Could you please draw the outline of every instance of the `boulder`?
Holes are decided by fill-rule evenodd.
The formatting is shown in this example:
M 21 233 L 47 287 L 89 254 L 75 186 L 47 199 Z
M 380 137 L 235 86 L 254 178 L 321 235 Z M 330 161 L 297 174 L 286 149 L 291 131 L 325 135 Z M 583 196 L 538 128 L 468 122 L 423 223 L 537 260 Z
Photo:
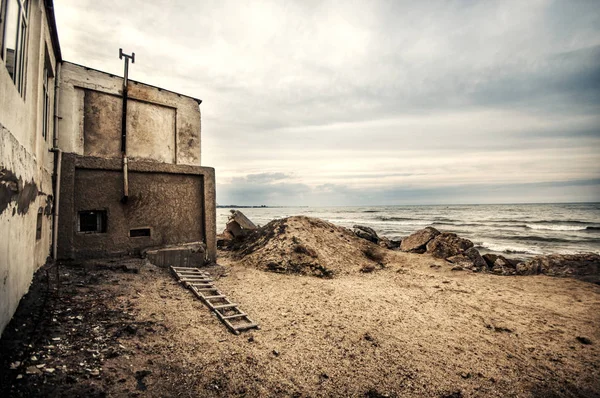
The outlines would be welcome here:
M 433 239 L 441 233 L 438 230 L 432 227 L 425 227 L 427 228 L 418 231 L 405 238 L 401 242 L 400 249 L 405 252 L 412 252 L 421 253 L 425 252 L 426 245 Z
M 517 264 L 516 269 L 516 273 L 520 275 L 526 275 L 543 274 L 551 276 L 569 276 L 578 277 L 591 281 L 600 280 L 600 255 L 592 253 L 585 253 L 583 254 L 574 254 L 568 255 L 558 254 L 539 256 L 527 261 Z
M 379 240 L 378 245 L 381 247 L 391 250 L 395 250 L 399 248 L 401 243 L 401 240 L 391 240 L 385 237 L 380 237 Z
M 434 257 L 444 259 L 464 253 L 465 251 L 474 246 L 470 240 L 458 237 L 455 233 L 444 232 L 438 235 L 426 245 L 426 252 L 430 254 Z
M 499 266 L 500 265 L 505 265 L 512 268 L 516 268 L 517 262 L 511 259 L 506 258 L 503 256 L 489 253 L 482 256 L 484 260 L 487 264 L 488 268 L 491 269 L 496 265 L 496 260 L 500 260 Z
M 474 262 L 468 257 L 466 255 L 460 254 L 461 255 L 457 255 L 449 257 L 446 260 L 451 263 L 454 264 L 463 268 L 472 269 L 474 268 Z
M 493 273 L 501 275 L 516 275 L 516 261 L 511 260 L 504 257 L 504 256 L 489 253 L 482 256 L 482 257 L 486 264 L 488 269 Z
M 377 234 L 376 231 L 369 227 L 364 226 L 360 225 L 354 225 L 353 228 L 354 228 L 353 232 L 354 232 L 356 236 L 374 243 L 378 243 L 380 239 Z
M 483 257 L 480 254 L 478 250 L 473 247 L 470 248 L 466 250 L 465 249 L 464 255 L 468 257 L 472 262 L 474 267 L 479 270 L 484 270 L 487 268 L 487 264 Z

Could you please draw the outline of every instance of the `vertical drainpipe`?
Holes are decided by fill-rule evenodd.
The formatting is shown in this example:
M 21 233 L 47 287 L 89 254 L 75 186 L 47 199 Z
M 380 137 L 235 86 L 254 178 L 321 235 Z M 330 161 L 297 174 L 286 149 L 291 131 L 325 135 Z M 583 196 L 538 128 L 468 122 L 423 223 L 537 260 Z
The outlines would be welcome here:
M 59 102 L 61 83 L 61 69 L 62 61 L 57 62 L 55 82 L 54 99 L 53 146 L 51 150 L 55 155 L 55 161 L 54 165 L 55 171 L 55 185 L 54 189 L 55 195 L 52 234 L 52 257 L 55 262 L 57 259 L 57 250 L 60 198 L 62 159 L 62 152 L 59 148 L 58 136 L 59 134 L 58 124 L 60 119 L 59 112 Z
M 129 60 L 131 59 L 132 63 L 135 63 L 135 52 L 130 55 L 124 54 L 121 48 L 119 50 L 119 59 L 125 58 L 123 88 L 122 126 L 121 148 L 123 163 L 123 195 L 120 201 L 125 204 L 128 200 L 128 170 L 127 147 L 127 118 L 126 120 L 127 112 L 128 90 L 128 72 Z

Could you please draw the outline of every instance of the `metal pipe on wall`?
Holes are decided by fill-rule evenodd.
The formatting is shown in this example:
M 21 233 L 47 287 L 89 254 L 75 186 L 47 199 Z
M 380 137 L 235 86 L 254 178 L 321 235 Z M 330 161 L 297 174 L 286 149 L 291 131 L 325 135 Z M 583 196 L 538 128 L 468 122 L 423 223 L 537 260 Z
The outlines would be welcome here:
M 127 203 L 129 194 L 128 185 L 128 170 L 127 147 L 127 112 L 128 90 L 128 72 L 129 60 L 131 59 L 132 63 L 135 63 L 135 53 L 128 55 L 124 53 L 120 47 L 119 52 L 119 59 L 125 58 L 124 67 L 123 92 L 122 121 L 122 128 L 121 147 L 123 162 L 123 195 L 121 199 L 121 203 Z
M 55 153 L 55 162 L 54 166 L 55 170 L 55 185 L 54 190 L 55 194 L 54 203 L 54 209 L 52 233 L 52 256 L 53 260 L 57 261 L 57 247 L 58 235 L 59 213 L 61 179 L 62 161 L 62 152 L 59 148 L 59 131 L 58 126 L 60 118 L 59 111 L 59 104 L 61 84 L 61 68 L 62 62 L 57 62 L 55 82 L 54 99 L 53 148 L 50 150 Z

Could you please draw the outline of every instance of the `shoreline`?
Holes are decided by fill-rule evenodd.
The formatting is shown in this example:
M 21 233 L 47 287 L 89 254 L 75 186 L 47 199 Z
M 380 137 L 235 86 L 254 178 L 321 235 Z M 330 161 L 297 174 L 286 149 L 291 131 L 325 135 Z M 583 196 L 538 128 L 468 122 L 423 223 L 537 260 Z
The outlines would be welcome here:
M 478 210 L 461 206 L 452 206 L 450 211 L 431 211 L 440 206 L 408 206 L 358 207 L 311 207 L 299 212 L 297 208 L 257 209 L 243 210 L 246 215 L 257 224 L 264 225 L 273 219 L 302 214 L 327 220 L 337 225 L 349 228 L 356 224 L 368 226 L 374 229 L 382 236 L 392 239 L 399 239 L 427 226 L 432 226 L 442 231 L 453 232 L 472 240 L 479 250 L 496 254 L 524 258 L 532 258 L 539 255 L 553 254 L 600 253 L 600 212 L 594 207 L 597 203 L 567 205 L 566 211 L 564 207 L 549 207 L 538 208 L 533 204 L 528 204 L 526 209 L 509 205 L 477 205 Z M 217 231 L 222 231 L 226 224 L 230 209 L 224 208 L 217 211 Z M 531 214 L 531 208 L 537 209 L 537 213 Z

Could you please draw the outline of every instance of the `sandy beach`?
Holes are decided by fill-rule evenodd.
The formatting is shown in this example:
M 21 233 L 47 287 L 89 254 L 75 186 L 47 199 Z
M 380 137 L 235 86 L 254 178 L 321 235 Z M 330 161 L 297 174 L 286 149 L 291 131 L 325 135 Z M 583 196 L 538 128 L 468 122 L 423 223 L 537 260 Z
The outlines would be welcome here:
M 3 396 L 57 395 L 62 396 L 234 396 L 501 397 L 590 397 L 600 395 L 600 364 L 598 316 L 600 312 L 600 286 L 578 280 L 543 276 L 502 276 L 454 270 L 448 262 L 423 254 L 388 251 L 373 272 L 361 272 L 361 258 L 330 278 L 264 271 L 252 256 L 240 259 L 237 252 L 219 251 L 219 265 L 207 268 L 221 290 L 261 325 L 261 329 L 233 336 L 193 294 L 177 283 L 169 271 L 142 260 L 99 260 L 80 265 L 61 265 L 61 291 L 50 295 L 38 321 L 28 319 L 25 311 L 41 307 L 46 288 L 44 272 L 39 273 L 30 293 L 1 340 Z M 308 231 L 296 240 L 321 237 Z M 356 248 L 357 242 L 339 237 L 340 242 Z M 26 332 L 37 322 L 37 330 Z

